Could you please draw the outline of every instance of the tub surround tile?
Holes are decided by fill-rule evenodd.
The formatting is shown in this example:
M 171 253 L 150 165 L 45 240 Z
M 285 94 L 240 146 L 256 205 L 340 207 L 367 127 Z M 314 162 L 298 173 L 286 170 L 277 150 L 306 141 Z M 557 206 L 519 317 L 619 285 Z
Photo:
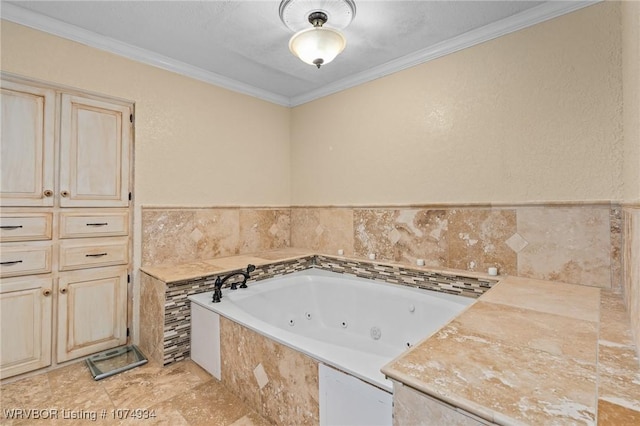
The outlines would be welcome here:
M 353 257 L 367 260 L 369 253 L 375 253 L 379 261 L 392 261 L 412 265 L 418 257 L 424 259 L 427 266 L 434 268 L 448 268 L 471 271 L 486 271 L 488 267 L 497 267 L 503 275 L 514 275 L 615 289 L 620 288 L 622 255 L 621 214 L 619 206 L 608 203 L 557 203 L 549 203 L 540 205 L 490 206 L 461 206 L 380 208 L 318 207 L 291 208 L 296 218 L 292 226 L 293 245 L 311 249 L 323 254 L 335 254 L 337 249 L 342 248 L 347 256 L 351 256 L 350 247 L 330 246 L 325 250 L 321 240 L 328 231 L 329 215 L 345 217 L 353 213 Z M 335 228 L 348 232 L 348 228 L 343 218 Z M 350 236 L 346 236 L 341 243 L 346 244 Z
M 176 264 L 210 258 L 233 255 L 238 253 L 240 247 L 239 243 L 240 215 L 238 209 L 142 209 L 142 265 L 150 265 L 168 263 Z
M 621 295 L 612 292 L 603 290 L 601 293 L 600 325 L 599 340 L 606 341 L 618 345 L 630 347 L 634 346 L 633 335 L 630 326 L 630 318 Z
M 581 363 L 595 364 L 597 360 L 598 322 L 583 320 L 500 304 L 484 302 L 481 298 L 469 311 L 451 322 L 452 326 L 456 326 L 459 330 L 464 330 L 465 334 L 490 341 L 497 341 L 507 344 L 544 352 L 557 356 L 573 359 Z
M 497 280 L 485 274 L 458 275 L 453 271 L 434 272 L 424 268 L 407 268 L 397 265 L 366 261 L 350 260 L 346 258 L 315 255 L 305 250 L 287 248 L 272 251 L 189 263 L 176 266 L 151 266 L 142 268 L 140 347 L 147 356 L 159 363 L 166 365 L 188 358 L 190 350 L 190 306 L 187 296 L 213 290 L 216 277 L 234 271 L 245 269 L 248 262 L 255 261 L 256 268 L 247 284 L 265 279 L 315 267 L 341 273 L 429 290 L 449 293 L 475 298 L 487 291 Z
M 489 409 L 510 419 L 512 423 L 537 424 L 564 423 L 591 423 L 595 422 L 596 364 L 580 363 L 545 352 L 482 338 L 469 332 L 464 328 L 452 323 L 392 364 L 384 367 L 383 371 L 398 380 L 397 374 L 403 375 L 406 383 L 447 402 L 468 407 Z M 493 413 L 487 420 L 494 421 Z
M 267 260 L 259 257 L 257 257 L 246 255 L 241 255 L 237 256 L 222 258 L 218 258 L 210 260 L 204 262 L 213 266 L 219 270 L 229 270 L 244 269 L 250 264 L 257 265 L 255 266 L 271 263 Z
M 244 255 L 238 255 L 226 257 L 207 259 L 200 261 L 177 264 L 171 264 L 151 266 L 144 266 L 139 269 L 145 273 L 157 279 L 166 283 L 176 283 L 185 281 L 194 280 L 225 274 L 234 270 L 245 269 L 249 263 L 259 266 L 270 264 L 276 261 L 287 261 L 294 260 L 313 255 L 311 251 L 287 248 L 266 252 L 261 252 Z
M 345 255 L 367 260 L 369 253 L 376 253 L 378 260 L 398 262 L 411 266 L 420 257 L 429 267 L 486 271 L 488 267 L 498 267 L 501 273 L 578 284 L 583 284 L 620 291 L 633 269 L 622 269 L 623 258 L 635 259 L 623 250 L 629 251 L 633 233 L 627 225 L 629 216 L 639 223 L 637 206 L 623 207 L 609 203 L 582 203 L 576 202 L 509 205 L 449 205 L 364 208 L 360 207 L 212 208 L 176 208 L 142 207 L 142 265 L 179 264 L 291 246 L 302 247 L 321 254 L 334 255 L 342 248 Z M 640 296 L 636 296 L 633 304 L 640 312 Z M 637 259 L 640 245 L 636 244 L 634 254 Z M 638 277 L 631 280 L 637 290 Z
M 448 215 L 449 231 L 449 259 L 447 266 L 458 269 L 477 271 L 485 271 L 490 267 L 496 267 L 504 274 L 512 274 L 516 272 L 517 254 L 506 242 L 510 241 L 513 246 L 523 245 L 525 241 L 516 240 L 516 210 L 476 209 L 469 209 L 461 210 L 455 209 L 450 211 Z
M 285 248 L 290 246 L 290 209 L 240 209 L 239 214 L 240 226 L 239 230 L 240 246 L 240 254 L 245 253 L 250 253 L 275 249 Z
M 236 261 L 243 266 L 236 269 L 220 269 L 210 264 L 207 268 L 191 270 L 187 268 L 179 268 L 179 273 L 172 274 L 171 267 L 146 267 L 142 268 L 140 322 L 140 347 L 146 355 L 160 364 L 168 365 L 188 358 L 190 353 L 190 326 L 191 312 L 188 296 L 199 293 L 213 291 L 216 277 L 225 273 L 246 268 L 246 261 L 254 257 L 238 256 Z M 295 257 L 301 251 L 281 249 L 277 255 L 271 252 L 271 256 L 288 259 L 280 261 L 266 261 L 256 267 L 248 283 L 310 268 L 313 264 L 313 256 Z M 174 282 L 166 282 L 148 275 L 147 270 L 165 278 L 179 280 Z M 228 267 L 234 263 L 230 257 L 221 261 Z
M 401 426 L 415 424 L 418 418 L 421 424 L 427 426 L 438 426 L 442 425 L 453 426 L 475 426 L 485 424 L 489 424 L 478 419 L 473 418 L 458 411 L 453 407 L 445 404 L 432 398 L 427 397 L 423 394 L 407 386 L 394 382 L 393 426 Z
M 291 208 L 291 245 L 295 247 L 306 247 L 317 253 L 337 255 L 338 250 L 343 250 L 345 256 L 352 256 L 354 244 L 354 216 L 353 209 L 347 208 L 329 208 L 325 209 L 305 208 Z
M 446 210 L 410 209 L 357 209 L 353 212 L 354 228 L 354 254 L 360 257 L 367 258 L 369 254 L 375 254 L 377 259 L 415 264 L 415 260 L 419 258 L 424 259 L 426 264 L 431 267 L 446 267 L 448 251 L 447 231 L 448 223 Z
M 163 282 L 144 273 L 141 274 L 140 305 L 140 330 L 139 347 L 148 359 L 152 360 L 159 364 L 163 364 L 164 354 L 163 346 L 164 336 L 164 327 L 165 321 L 164 317 L 166 284 Z
M 315 254 L 312 250 L 291 247 L 289 248 L 285 248 L 263 252 L 256 253 L 254 256 L 273 262 L 274 261 L 289 261 L 305 257 L 313 256 Z
M 362 209 L 354 210 L 354 254 L 359 257 L 367 258 L 369 254 L 375 254 L 378 260 L 395 261 L 394 245 L 397 240 L 393 234 L 398 232 L 394 226 L 394 210 L 374 209 L 370 210 Z
M 612 287 L 611 268 L 612 249 L 610 221 L 610 206 L 585 208 L 539 207 L 519 208 L 517 214 L 517 232 L 529 243 L 518 255 L 518 276 L 608 288 Z
M 635 346 L 629 344 L 629 323 L 619 295 L 596 288 L 507 276 L 460 315 L 435 334 L 383 367 L 383 373 L 417 390 L 427 398 L 433 398 L 467 411 L 488 421 L 503 424 L 618 424 L 633 424 L 640 412 L 640 367 Z
M 431 291 L 443 292 L 473 298 L 477 298 L 492 287 L 496 281 L 492 279 L 480 278 L 460 275 L 450 272 L 436 272 L 423 268 L 406 268 L 395 264 L 360 261 L 346 258 L 317 255 L 314 260 L 315 267 L 334 272 L 347 274 L 363 278 L 384 281 L 388 283 L 404 285 Z
M 531 310 L 595 322 L 599 321 L 599 300 L 600 290 L 596 288 L 533 279 L 514 277 L 506 277 L 497 284 L 492 291 L 485 294 L 482 301 L 503 304 Z
M 638 359 L 629 340 L 630 332 L 620 325 L 627 320 L 619 295 L 596 288 L 528 278 L 504 277 L 495 286 L 485 273 L 464 273 L 488 284 L 481 299 L 433 336 L 425 340 L 384 367 L 383 372 L 392 378 L 405 383 L 420 395 L 432 395 L 437 403 L 444 402 L 455 406 L 457 411 L 474 420 L 506 424 L 595 423 L 596 403 L 608 409 L 603 418 L 628 409 L 634 415 L 638 401 Z M 250 256 L 273 262 L 258 266 L 252 281 L 314 267 L 376 278 L 376 274 L 392 282 L 400 277 L 401 284 L 411 285 L 430 268 L 409 268 L 393 262 L 366 261 L 339 256 L 311 255 L 306 251 L 283 249 L 267 253 L 257 253 Z M 284 365 L 259 358 L 247 362 L 245 380 L 256 388 L 249 392 L 271 418 L 285 418 L 289 415 L 285 408 L 294 404 L 288 395 L 268 396 L 273 405 L 269 407 L 260 394 L 271 387 L 278 389 L 273 378 L 293 380 L 290 375 L 295 362 Z M 175 283 L 148 282 L 165 290 L 165 350 L 173 350 L 167 330 L 188 336 L 189 307 L 185 300 L 190 291 L 206 291 L 209 278 Z M 235 361 L 241 352 L 260 348 L 260 353 L 282 354 L 274 349 L 248 343 L 249 337 L 233 346 L 239 354 L 224 357 Z M 170 363 L 188 356 L 189 344 L 188 339 L 175 345 L 180 349 L 163 360 Z M 260 387 L 254 372 L 260 364 L 265 371 Z M 443 268 L 455 280 L 468 278 Z M 297 384 L 309 383 L 306 375 L 297 377 Z M 292 252 L 302 256 L 291 260 Z M 593 356 L 599 347 L 599 360 Z
M 319 423 L 318 392 L 318 362 L 309 357 L 263 336 L 221 316 L 220 321 L 221 340 L 226 344 L 221 345 L 222 381 L 227 387 L 260 414 L 278 425 L 314 425 Z M 256 372 L 260 370 L 261 374 L 256 377 Z
M 166 283 L 170 283 L 183 281 L 191 279 L 197 279 L 228 271 L 228 269 L 216 266 L 207 261 L 198 261 L 175 265 L 163 265 L 142 267 L 141 270 L 151 276 Z

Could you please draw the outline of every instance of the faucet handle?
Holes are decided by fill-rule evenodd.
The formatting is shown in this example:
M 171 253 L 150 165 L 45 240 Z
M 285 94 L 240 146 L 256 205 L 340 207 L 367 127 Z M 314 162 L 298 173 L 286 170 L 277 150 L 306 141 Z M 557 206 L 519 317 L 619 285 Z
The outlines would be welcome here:
M 244 278 L 240 286 L 238 287 L 243 288 L 247 288 L 246 280 L 250 278 L 250 273 L 254 271 L 255 271 L 256 267 L 252 264 L 248 264 L 247 266 L 246 273 L 243 273 L 244 277 Z

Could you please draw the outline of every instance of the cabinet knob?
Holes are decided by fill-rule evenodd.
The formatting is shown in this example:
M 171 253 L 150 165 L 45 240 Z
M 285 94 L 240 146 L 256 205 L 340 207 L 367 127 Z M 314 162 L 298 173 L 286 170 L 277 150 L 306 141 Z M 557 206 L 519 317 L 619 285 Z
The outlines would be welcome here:
M 65 288 L 61 288 L 60 291 L 61 294 L 65 294 L 67 293 L 67 289 Z
M 46 297 L 50 296 L 51 294 L 51 290 L 49 289 L 44 289 L 43 291 L 43 295 Z
M 48 190 L 44 190 L 43 195 L 46 197 L 51 197 L 53 194 L 53 192 L 54 191 L 46 189 Z
M 61 191 L 61 196 L 63 197 L 67 197 L 69 194 L 69 192 L 65 190 Z

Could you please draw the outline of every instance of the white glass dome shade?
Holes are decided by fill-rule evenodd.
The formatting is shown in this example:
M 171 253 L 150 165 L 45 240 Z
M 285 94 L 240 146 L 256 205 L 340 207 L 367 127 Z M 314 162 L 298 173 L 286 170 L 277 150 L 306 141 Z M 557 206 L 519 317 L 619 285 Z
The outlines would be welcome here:
M 319 69 L 321 65 L 329 63 L 339 54 L 343 51 L 346 46 L 346 39 L 339 31 L 325 27 L 318 26 L 297 32 L 289 41 L 289 45 L 290 51 L 304 62 L 312 65 L 316 65 Z

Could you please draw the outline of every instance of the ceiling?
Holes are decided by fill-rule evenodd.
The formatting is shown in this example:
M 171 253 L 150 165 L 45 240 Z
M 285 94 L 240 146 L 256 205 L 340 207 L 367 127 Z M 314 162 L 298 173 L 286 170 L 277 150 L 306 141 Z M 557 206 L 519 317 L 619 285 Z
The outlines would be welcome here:
M 441 56 L 589 5 L 592 1 L 444 1 L 356 0 L 356 14 L 351 24 L 342 31 L 347 39 L 347 48 L 333 62 L 318 69 L 301 61 L 289 52 L 288 41 L 293 34 L 281 21 L 279 15 L 279 0 L 248 1 L 244 0 L 219 0 L 215 1 L 2 1 L 0 12 L 3 18 L 140 61 L 286 106 L 294 106 Z M 308 0 L 317 4 L 336 0 Z

